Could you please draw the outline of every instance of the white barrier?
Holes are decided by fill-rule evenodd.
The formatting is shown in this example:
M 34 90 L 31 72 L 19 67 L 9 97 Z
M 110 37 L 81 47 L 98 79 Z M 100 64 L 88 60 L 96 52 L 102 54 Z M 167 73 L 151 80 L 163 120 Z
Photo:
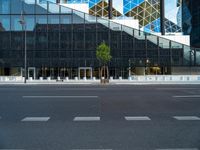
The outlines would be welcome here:
M 113 77 L 110 77 L 110 81 L 117 82 L 125 81 L 130 82 L 200 82 L 200 75 L 148 75 L 144 76 L 129 76 L 128 79 L 124 79 L 121 77 L 118 78 L 120 79 L 113 79 Z M 24 81 L 24 77 L 20 76 L 0 76 L 0 82 L 22 82 Z M 33 82 L 36 81 L 41 81 L 41 82 L 45 81 L 42 76 L 41 78 L 40 76 L 39 80 L 35 80 L 31 78 L 28 79 L 28 80 Z M 74 80 L 70 80 L 71 82 L 75 81 L 79 81 L 78 77 L 75 77 Z M 96 81 L 98 80 L 94 77 L 90 80 L 92 81 Z M 47 80 L 48 81 L 55 81 L 48 77 Z M 69 77 L 67 77 L 66 76 L 65 81 L 69 81 Z
M 0 82 L 10 82 L 8 81 L 20 82 L 24 81 L 24 77 L 20 76 L 0 76 Z
M 200 75 L 147 75 L 145 76 L 131 76 L 127 79 L 130 81 L 130 80 L 133 81 L 155 81 L 153 82 L 158 81 L 158 82 L 165 81 L 200 81 Z

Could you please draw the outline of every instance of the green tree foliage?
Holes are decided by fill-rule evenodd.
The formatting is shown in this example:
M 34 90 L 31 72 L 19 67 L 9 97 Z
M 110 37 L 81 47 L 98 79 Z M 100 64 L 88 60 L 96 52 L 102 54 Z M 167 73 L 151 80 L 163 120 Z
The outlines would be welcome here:
M 112 58 L 111 54 L 110 53 L 110 47 L 105 44 L 107 43 L 103 42 L 97 47 L 96 54 L 96 56 L 99 61 L 104 65 L 108 63 Z

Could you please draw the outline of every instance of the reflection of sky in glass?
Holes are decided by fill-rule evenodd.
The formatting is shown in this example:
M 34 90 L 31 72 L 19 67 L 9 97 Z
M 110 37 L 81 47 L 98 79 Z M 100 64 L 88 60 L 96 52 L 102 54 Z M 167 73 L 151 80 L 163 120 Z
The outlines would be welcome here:
M 177 24 L 177 15 L 178 9 L 177 4 L 177 0 L 165 0 L 165 17 L 176 24 Z

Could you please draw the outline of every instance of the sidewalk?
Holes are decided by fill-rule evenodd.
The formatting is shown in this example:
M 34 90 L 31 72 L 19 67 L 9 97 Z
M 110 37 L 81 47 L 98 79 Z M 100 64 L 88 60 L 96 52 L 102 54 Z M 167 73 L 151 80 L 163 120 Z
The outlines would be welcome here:
M 62 81 L 50 80 L 51 81 L 45 80 L 33 80 L 31 81 L 27 80 L 27 83 L 24 83 L 24 81 L 8 81 L 0 82 L 0 85 L 100 85 L 100 80 L 67 80 Z M 106 85 L 166 85 L 183 84 L 195 84 L 200 85 L 200 81 L 135 81 L 129 80 L 125 79 L 127 80 L 110 80 L 108 84 Z

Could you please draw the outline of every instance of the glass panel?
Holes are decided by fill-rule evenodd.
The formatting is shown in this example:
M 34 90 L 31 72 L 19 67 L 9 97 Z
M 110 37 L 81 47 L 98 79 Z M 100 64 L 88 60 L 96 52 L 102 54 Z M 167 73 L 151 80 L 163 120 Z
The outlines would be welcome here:
M 0 14 L 9 14 L 10 12 L 10 0 L 0 0 Z
M 11 0 L 11 13 L 14 14 L 21 14 L 23 10 L 22 7 L 22 1 L 20 0 Z
M 45 15 L 37 15 L 36 18 L 36 25 L 35 30 L 38 31 L 45 32 L 47 29 L 47 16 Z
M 11 35 L 11 48 L 14 50 L 23 50 L 24 42 L 23 43 L 24 36 L 24 32 L 12 32 Z
M 35 10 L 35 8 L 36 0 L 24 0 L 23 5 L 23 7 L 25 14 L 34 14 Z
M 165 49 L 170 48 L 170 43 L 169 45 L 170 41 L 170 40 L 159 37 L 159 47 L 160 47 Z
M 19 15 L 12 15 L 11 18 L 11 30 L 14 31 L 18 31 L 22 30 L 22 26 L 19 21 L 21 16 Z
M 31 31 L 33 31 L 35 27 L 35 16 L 31 15 L 25 15 L 26 26 L 26 30 Z
M 55 13 L 59 14 L 60 10 L 60 6 L 57 4 L 53 4 L 55 3 L 48 2 L 48 12 L 50 13 L 57 14 Z
M 96 39 L 97 41 L 96 36 L 96 17 L 88 15 L 89 14 L 85 14 L 85 24 L 86 22 L 85 27 L 85 46 L 86 48 L 84 49 L 89 50 L 95 50 L 96 48 Z
M 84 13 L 77 11 L 73 10 L 73 24 L 85 23 L 84 22 Z
M 0 31 L 6 31 L 10 30 L 10 16 L 8 15 L 0 15 Z
M 118 39 L 119 44 L 121 40 L 122 46 L 122 57 L 132 58 L 134 57 L 133 42 L 133 29 L 130 28 L 126 26 L 122 26 L 122 42 L 120 37 L 120 39 Z M 120 47 L 119 47 L 117 51 L 120 55 Z M 119 37 L 121 34 L 119 31 L 118 33 Z M 126 62 L 127 64 L 127 59 Z M 120 46 L 120 44 L 118 45 Z
M 176 42 L 171 42 L 171 46 L 172 50 L 171 48 L 172 58 L 172 65 L 182 65 L 183 63 L 186 64 L 184 63 L 188 64 L 189 60 L 189 58 L 186 59 L 184 58 L 183 45 Z M 185 47 L 186 49 L 190 47 Z
M 70 15 L 60 15 L 60 24 L 71 24 L 72 18 L 72 16 Z
M 188 46 L 184 45 L 184 49 L 183 53 L 184 61 L 183 59 L 184 63 L 183 61 L 184 65 L 192 65 L 192 62 L 194 62 L 194 51 Z
M 59 24 L 59 15 L 48 15 L 48 24 Z
M 0 57 L 4 57 L 2 56 L 3 50 L 11 49 L 10 48 L 10 32 L 0 32 L 0 42 L 1 40 L 0 45 L 0 50 L 1 48 L 0 53 Z
M 68 14 L 72 14 L 72 9 L 62 6 L 61 7 L 61 13 Z
M 46 14 L 47 12 L 47 2 L 41 3 L 40 4 L 37 0 L 36 9 L 36 14 Z
M 122 30 L 121 26 L 123 25 L 115 23 L 111 21 L 110 22 L 110 29 L 113 31 L 121 31 Z
M 105 42 L 108 44 L 109 44 L 109 39 L 108 41 L 109 33 L 109 27 L 108 29 L 109 25 L 109 21 L 105 19 L 99 18 L 97 18 L 97 45 L 98 45 L 102 42 L 104 41 Z
M 85 14 L 85 22 L 87 23 L 91 23 L 89 24 L 93 23 L 96 24 L 96 17 L 91 15 Z
M 159 56 L 160 54 L 159 62 L 161 66 L 167 66 L 171 65 L 171 53 L 170 44 L 170 40 L 169 40 L 159 37 L 159 42 L 158 40 L 159 44 Z
M 196 49 L 196 65 L 200 65 L 200 49 Z
M 134 30 L 134 37 L 141 40 L 145 40 L 145 33 L 139 30 Z
M 148 33 L 146 37 L 147 41 L 147 58 L 148 58 L 150 63 L 152 64 L 150 65 L 157 66 L 158 64 L 158 40 L 157 36 L 153 35 L 148 35 Z

